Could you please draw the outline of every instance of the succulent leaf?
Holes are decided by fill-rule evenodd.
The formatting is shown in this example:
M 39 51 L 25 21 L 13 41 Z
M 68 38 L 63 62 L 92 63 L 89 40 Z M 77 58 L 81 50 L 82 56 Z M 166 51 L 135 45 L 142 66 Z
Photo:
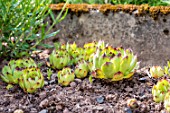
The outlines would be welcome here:
M 104 74 L 106 79 L 110 79 L 113 78 L 113 77 L 115 73 L 114 69 L 113 71 L 114 65 L 112 62 L 108 62 L 104 63 L 101 67 L 101 71 L 102 70 Z
M 112 81 L 118 81 L 123 80 L 124 76 L 122 72 L 117 72 L 117 74 L 116 72 L 111 80 Z

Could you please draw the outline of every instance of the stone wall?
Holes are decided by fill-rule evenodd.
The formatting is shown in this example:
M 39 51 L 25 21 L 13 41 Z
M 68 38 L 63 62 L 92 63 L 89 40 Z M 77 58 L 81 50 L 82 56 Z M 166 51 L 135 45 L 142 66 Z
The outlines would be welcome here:
M 136 16 L 137 11 L 135 11 L 131 14 L 122 12 L 118 12 L 114 13 L 113 12 L 109 12 L 105 14 L 102 13 L 97 10 L 92 10 L 88 12 L 90 13 L 77 13 L 69 12 L 66 17 L 61 23 L 57 24 L 54 28 L 54 30 L 58 30 L 59 29 L 61 30 L 59 34 L 51 40 L 47 42 L 52 43 L 55 41 L 65 42 L 69 41 L 70 42 L 74 42 L 74 41 L 80 45 L 82 45 L 87 42 L 94 41 L 103 40 L 108 43 L 116 47 L 121 45 L 126 48 L 132 48 L 133 51 L 137 54 L 139 59 L 141 62 L 141 67 L 145 66 L 160 65 L 165 65 L 167 60 L 170 59 L 170 14 L 166 15 L 158 15 L 158 18 L 154 19 L 148 14 L 146 14 L 142 16 Z M 54 11 L 57 16 L 57 10 L 56 12 Z

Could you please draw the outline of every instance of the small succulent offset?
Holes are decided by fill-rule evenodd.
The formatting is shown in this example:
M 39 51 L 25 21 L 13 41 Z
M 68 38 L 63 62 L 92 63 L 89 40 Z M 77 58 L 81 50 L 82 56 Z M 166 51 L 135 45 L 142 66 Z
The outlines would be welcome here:
M 47 79 L 50 80 L 51 78 L 52 73 L 53 73 L 51 69 L 49 68 L 47 71 Z
M 139 66 L 139 62 L 137 62 L 137 56 L 133 54 L 132 50 L 130 49 L 124 49 L 120 47 L 118 48 L 110 48 L 106 47 L 106 48 L 102 50 L 100 49 L 99 48 L 93 56 L 92 76 L 96 78 L 105 79 L 109 79 L 111 81 L 118 81 L 124 79 L 129 78 L 133 75 L 135 71 Z
M 50 55 L 49 58 L 50 64 L 53 69 L 62 69 L 69 64 L 70 60 L 70 58 L 69 54 L 65 51 L 60 49 L 60 50 L 57 51 L 57 54 L 54 50 Z
M 163 102 L 164 100 L 164 98 L 166 94 L 170 88 L 170 83 L 165 79 L 163 79 L 159 81 L 158 82 L 157 84 L 153 86 L 152 90 L 153 100 L 156 102 Z
M 79 61 L 75 68 L 75 71 L 74 72 L 77 78 L 82 78 L 86 77 L 89 71 L 88 64 L 86 61 L 81 61 L 80 63 Z
M 150 73 L 151 77 L 155 78 L 159 78 L 163 76 L 164 76 L 164 70 L 159 66 L 154 66 L 150 68 Z
M 64 68 L 60 71 L 59 71 L 57 75 L 58 79 L 58 83 L 64 86 L 68 86 L 72 81 L 74 81 L 75 76 L 74 72 L 71 72 L 73 71 L 69 68 Z
M 41 69 L 35 68 L 28 68 L 22 71 L 22 75 L 19 79 L 19 85 L 24 91 L 29 93 L 33 93 L 39 88 L 40 88 L 44 86 L 44 78 L 40 70 Z

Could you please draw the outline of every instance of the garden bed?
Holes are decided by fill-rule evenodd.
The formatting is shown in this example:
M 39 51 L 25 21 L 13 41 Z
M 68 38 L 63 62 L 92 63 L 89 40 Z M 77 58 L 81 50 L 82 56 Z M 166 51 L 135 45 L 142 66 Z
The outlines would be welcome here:
M 9 90 L 6 89 L 6 84 L 0 80 L 0 88 L 1 86 L 0 95 L 0 112 L 5 113 L 13 113 L 16 109 L 20 109 L 24 111 L 24 113 L 70 113 L 120 113 L 166 113 L 165 108 L 164 110 L 163 104 L 158 104 L 153 101 L 151 91 L 152 87 L 157 81 L 149 78 L 145 71 L 149 68 L 144 68 L 140 70 L 130 79 L 112 83 L 108 83 L 102 80 L 95 80 L 91 84 L 87 78 L 83 79 L 76 79 L 67 87 L 63 87 L 57 84 L 56 72 L 53 73 L 51 80 L 47 80 L 47 69 L 44 59 L 40 60 L 35 59 L 39 62 L 44 62 L 41 69 L 45 78 L 45 86 L 41 89 L 40 89 L 34 94 L 27 94 L 23 92 L 23 90 L 16 86 Z M 133 109 L 127 106 L 127 102 L 131 99 L 136 99 L 136 107 Z
M 135 6 L 137 5 L 112 5 L 108 4 L 102 5 L 74 4 L 70 4 L 66 6 L 69 10 L 67 15 L 65 19 L 60 23 L 56 25 L 53 29 L 54 31 L 60 29 L 60 33 L 58 34 L 51 40 L 47 43 L 53 44 L 54 41 L 67 42 L 75 42 L 82 46 L 86 42 L 90 42 L 94 40 L 98 41 L 101 39 L 113 46 L 116 47 L 121 45 L 126 48 L 132 48 L 138 55 L 142 67 L 146 66 L 159 65 L 165 65 L 167 60 L 170 58 L 170 32 L 169 34 L 170 26 L 170 6 L 156 6 L 150 7 L 147 5 Z M 56 16 L 64 4 L 55 5 L 54 3 L 51 7 Z M 51 19 L 49 17 L 48 22 L 51 22 Z

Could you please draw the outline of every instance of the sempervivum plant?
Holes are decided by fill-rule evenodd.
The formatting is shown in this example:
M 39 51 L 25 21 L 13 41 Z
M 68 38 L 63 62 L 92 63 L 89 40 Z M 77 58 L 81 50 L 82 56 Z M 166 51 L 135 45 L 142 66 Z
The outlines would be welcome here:
M 68 65 L 70 61 L 70 57 L 68 53 L 64 50 L 61 49 L 57 51 L 57 53 L 54 51 L 51 53 L 49 57 L 50 65 L 53 69 L 61 69 Z
M 170 83 L 165 79 L 163 79 L 159 81 L 158 82 L 157 84 L 153 86 L 152 90 L 153 100 L 156 102 L 160 102 L 164 101 L 165 94 L 167 93 L 170 88 Z
M 89 71 L 88 64 L 86 61 L 81 61 L 80 63 L 79 61 L 75 68 L 75 71 L 74 72 L 77 78 L 82 78 L 86 77 Z
M 9 66 L 4 66 L 2 69 L 2 73 L 1 77 L 3 81 L 9 84 L 18 84 L 18 81 L 22 73 L 21 72 L 21 71 L 16 70 L 16 68 L 15 61 L 13 60 L 11 60 L 8 65 Z
M 150 71 L 151 77 L 155 78 L 159 78 L 163 76 L 164 74 L 164 70 L 159 66 L 154 66 L 150 68 Z
M 167 111 L 170 112 L 170 91 L 168 91 L 165 96 L 164 99 L 164 106 Z
M 5 65 L 2 69 L 2 73 L 1 77 L 3 81 L 9 84 L 18 84 L 18 80 L 22 74 L 22 70 L 26 68 L 35 67 L 37 67 L 36 62 L 35 64 L 34 60 L 29 58 L 30 59 L 26 59 L 12 60 L 10 61 L 6 67 Z
M 26 68 L 28 69 L 24 69 L 22 72 L 22 75 L 19 79 L 19 85 L 24 91 L 25 92 L 29 93 L 33 93 L 39 88 L 43 87 L 44 85 L 44 78 L 40 70 L 41 69 L 35 68 Z
M 60 71 L 59 71 L 57 75 L 58 79 L 58 83 L 64 86 L 68 86 L 70 83 L 70 82 L 74 81 L 75 75 L 70 68 L 64 68 Z
M 130 78 L 134 73 L 136 68 L 137 70 L 139 63 L 138 61 L 137 63 L 137 56 L 133 54 L 132 50 L 128 49 L 118 48 L 110 48 L 110 50 L 107 50 L 107 54 L 106 52 L 106 48 L 102 50 L 100 49 L 98 49 L 95 54 L 93 54 L 92 72 L 92 76 L 96 78 L 107 79 L 109 79 L 111 81 L 117 81 L 121 80 L 125 78 Z

